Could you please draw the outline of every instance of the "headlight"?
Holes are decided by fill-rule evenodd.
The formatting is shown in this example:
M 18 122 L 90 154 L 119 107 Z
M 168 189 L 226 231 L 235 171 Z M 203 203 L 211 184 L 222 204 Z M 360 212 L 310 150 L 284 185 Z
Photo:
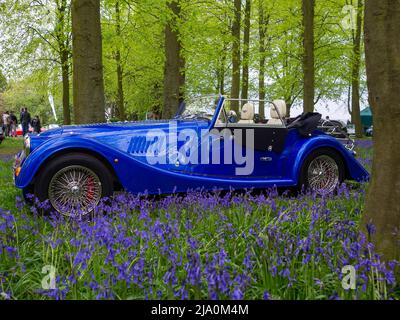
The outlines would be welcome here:
M 24 139 L 24 151 L 26 156 L 28 156 L 30 152 L 31 146 L 31 140 L 29 136 L 27 134 Z

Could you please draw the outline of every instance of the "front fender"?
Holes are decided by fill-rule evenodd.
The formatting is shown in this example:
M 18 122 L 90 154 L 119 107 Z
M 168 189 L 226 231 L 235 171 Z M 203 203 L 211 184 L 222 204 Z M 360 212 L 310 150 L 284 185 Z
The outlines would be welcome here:
M 302 146 L 299 146 L 298 153 L 295 162 L 293 166 L 292 176 L 294 181 L 298 183 L 301 172 L 302 167 L 307 157 L 313 152 L 318 149 L 323 148 L 329 148 L 333 149 L 339 153 L 342 157 L 344 161 L 346 168 L 346 179 L 353 180 L 360 182 L 369 180 L 369 174 L 354 156 L 352 152 L 348 151 L 340 142 L 333 138 L 325 135 L 321 135 L 319 136 L 315 136 L 302 142 Z
M 23 189 L 29 186 L 44 163 L 52 156 L 60 152 L 68 150 L 86 150 L 94 154 L 96 154 L 107 160 L 110 165 L 114 168 L 114 172 L 116 172 L 114 164 L 114 159 L 126 156 L 121 152 L 106 145 L 101 144 L 95 140 L 74 136 L 70 136 L 63 138 L 51 139 L 45 142 L 35 149 L 24 161 L 19 175 L 16 177 L 15 182 L 16 187 Z

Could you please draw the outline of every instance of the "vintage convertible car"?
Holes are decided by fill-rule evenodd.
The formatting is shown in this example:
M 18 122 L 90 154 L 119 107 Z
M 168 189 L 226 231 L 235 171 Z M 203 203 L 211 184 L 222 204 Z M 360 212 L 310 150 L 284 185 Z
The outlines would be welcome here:
M 54 209 L 66 215 L 73 207 L 83 214 L 90 213 L 103 197 L 110 196 L 116 191 L 123 190 L 137 194 L 160 194 L 179 193 L 197 189 L 210 190 L 285 188 L 307 188 L 319 193 L 332 192 L 346 179 L 360 181 L 368 179 L 368 173 L 355 158 L 355 153 L 344 146 L 334 138 L 317 130 L 320 114 L 305 114 L 295 119 L 285 119 L 286 105 L 284 101 L 271 102 L 252 100 L 242 101 L 222 97 L 201 97 L 182 104 L 176 117 L 169 121 L 154 121 L 66 126 L 47 131 L 36 136 L 30 135 L 25 136 L 24 149 L 16 158 L 15 169 L 15 182 L 17 187 L 23 189 L 24 195 L 34 194 L 41 200 L 49 199 Z M 266 120 L 255 114 L 263 106 L 270 116 Z M 239 107 L 241 111 L 239 116 L 230 109 Z

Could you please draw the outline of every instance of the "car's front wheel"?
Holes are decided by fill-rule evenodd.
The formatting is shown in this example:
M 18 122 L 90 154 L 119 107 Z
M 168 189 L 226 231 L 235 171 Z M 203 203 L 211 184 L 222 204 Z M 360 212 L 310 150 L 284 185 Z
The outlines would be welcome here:
M 318 149 L 310 154 L 305 160 L 301 171 L 299 184 L 299 188 L 304 190 L 313 192 L 322 195 L 334 192 L 339 185 L 344 181 L 345 175 L 345 169 L 343 161 L 340 155 L 332 149 Z
M 49 200 L 53 209 L 62 214 L 67 215 L 86 215 L 92 212 L 99 203 L 102 198 L 113 195 L 113 177 L 108 168 L 98 159 L 89 155 L 78 153 L 70 153 L 56 158 L 46 165 L 39 173 L 35 182 L 34 189 L 35 196 L 41 201 Z

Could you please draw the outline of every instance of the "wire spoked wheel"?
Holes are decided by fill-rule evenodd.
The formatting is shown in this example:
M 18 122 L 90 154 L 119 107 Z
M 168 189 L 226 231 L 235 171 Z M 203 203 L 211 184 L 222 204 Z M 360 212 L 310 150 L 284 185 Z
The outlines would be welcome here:
M 325 155 L 321 155 L 312 160 L 308 168 L 307 176 L 308 180 L 308 185 L 311 190 L 317 193 L 322 195 L 331 193 L 335 191 L 338 186 L 340 182 L 340 178 L 339 167 L 335 160 L 329 156 Z
M 50 202 L 55 210 L 60 213 L 68 216 L 85 215 L 93 211 L 100 201 L 102 196 L 102 185 L 100 179 L 97 174 L 90 169 L 86 167 L 78 165 L 73 165 L 64 168 L 57 172 L 51 179 L 48 190 L 48 195 Z

